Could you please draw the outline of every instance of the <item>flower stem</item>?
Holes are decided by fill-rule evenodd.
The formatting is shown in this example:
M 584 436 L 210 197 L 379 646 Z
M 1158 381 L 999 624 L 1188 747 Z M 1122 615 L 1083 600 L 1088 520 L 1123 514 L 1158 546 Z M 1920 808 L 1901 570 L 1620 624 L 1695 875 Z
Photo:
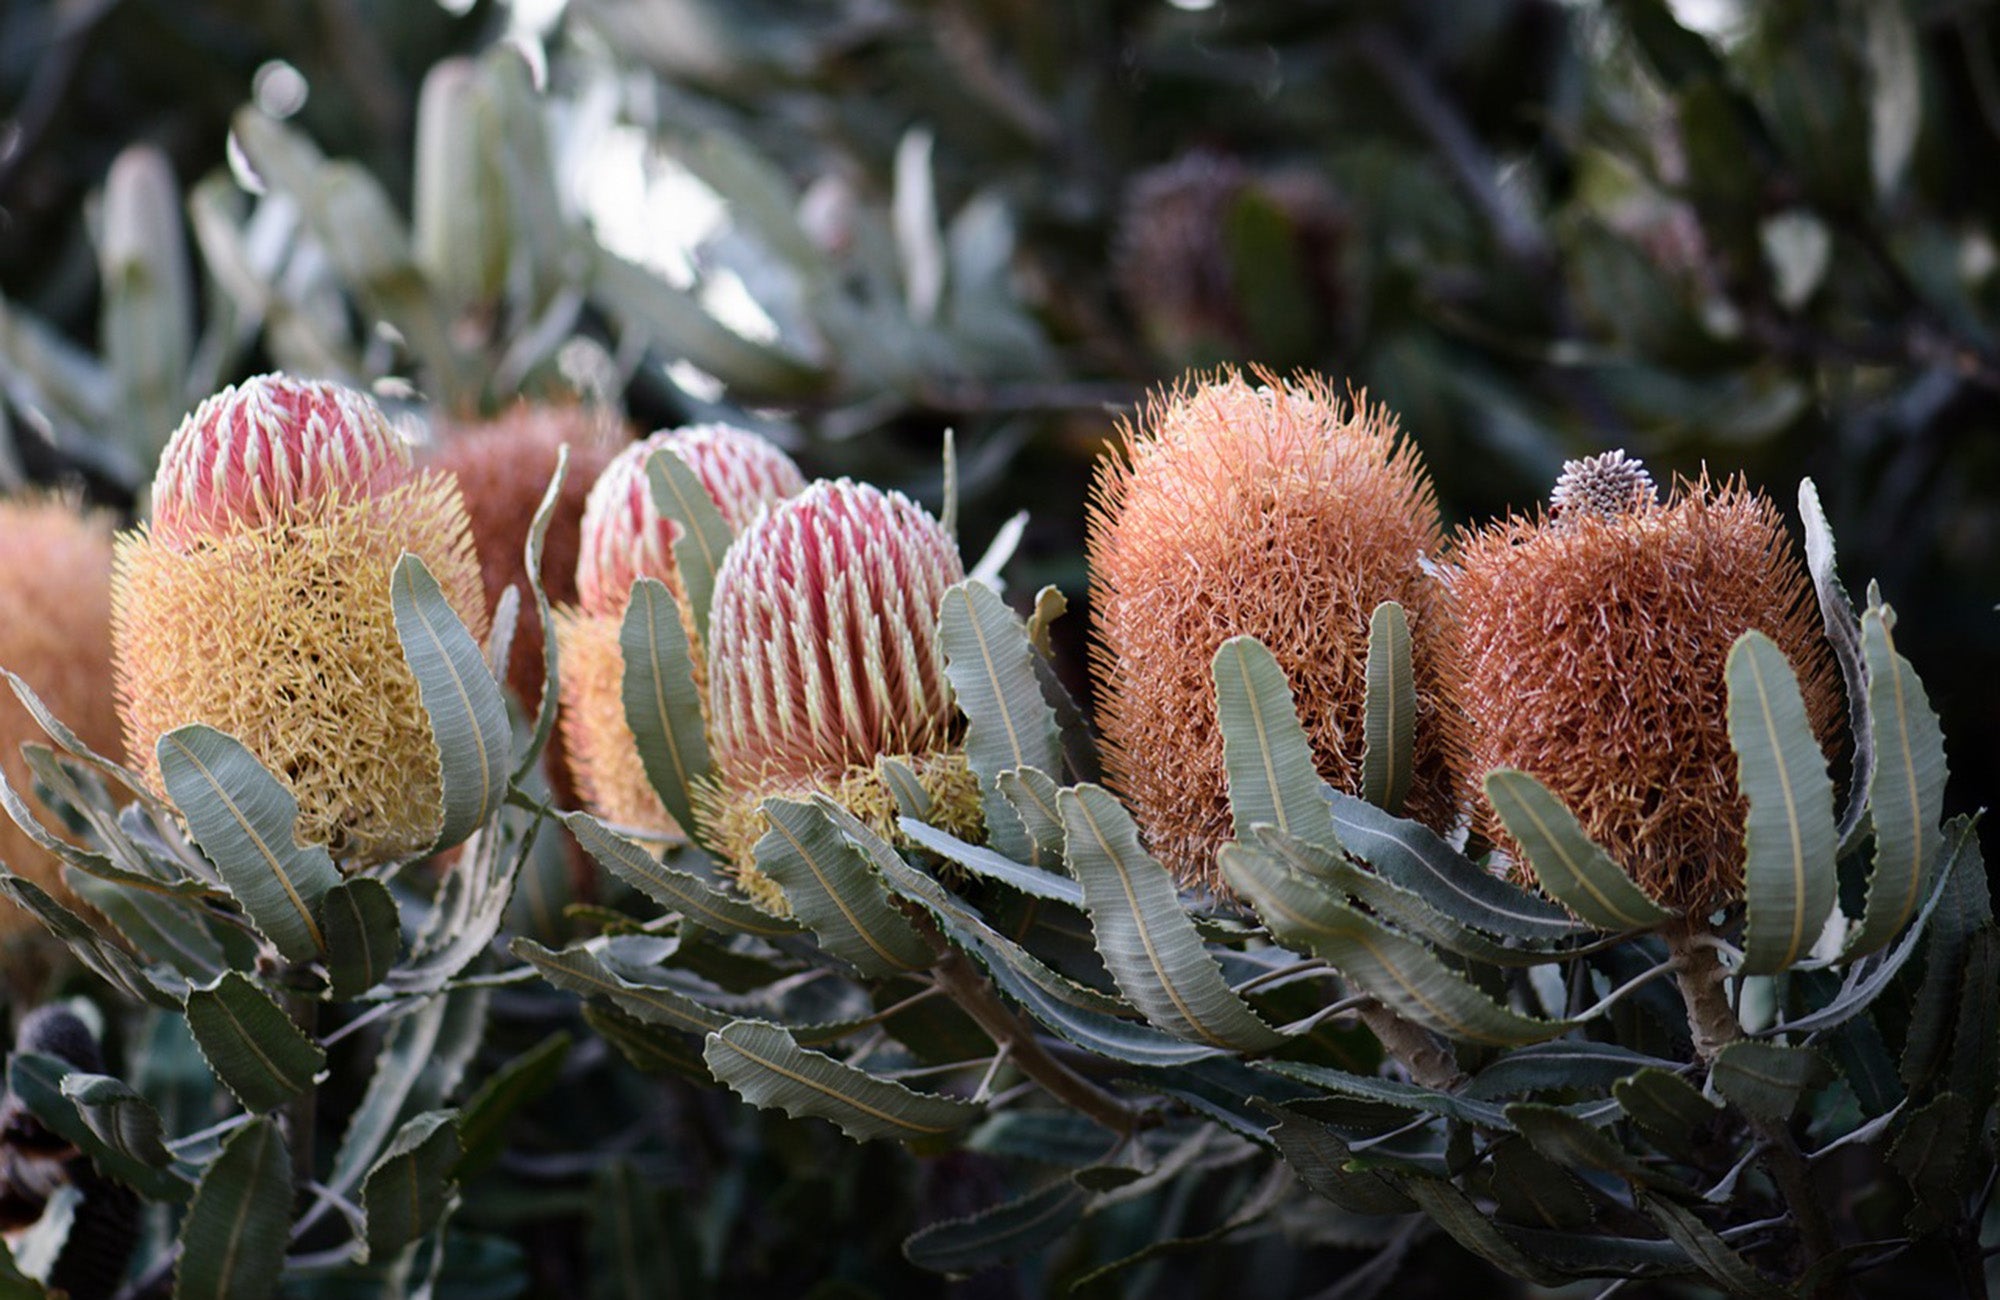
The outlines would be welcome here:
M 1356 1014 L 1381 1043 L 1385 1051 L 1408 1071 L 1413 1082 L 1423 1087 L 1453 1092 L 1466 1081 L 1449 1046 L 1429 1031 L 1406 1019 L 1377 1000 L 1370 998 L 1358 1004 Z

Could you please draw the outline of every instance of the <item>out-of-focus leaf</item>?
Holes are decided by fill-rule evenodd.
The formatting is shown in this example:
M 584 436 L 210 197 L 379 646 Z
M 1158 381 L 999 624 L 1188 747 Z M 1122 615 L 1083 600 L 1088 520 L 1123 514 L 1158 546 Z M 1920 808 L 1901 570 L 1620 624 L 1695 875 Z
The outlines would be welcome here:
M 1649 929 L 1671 918 L 1672 914 L 1656 905 L 1588 835 L 1563 803 L 1531 774 L 1504 767 L 1488 773 L 1484 783 L 1488 796 L 1510 834 L 1522 845 L 1541 887 L 1584 921 L 1602 930 L 1625 931 Z
M 213 987 L 192 992 L 187 1001 L 188 1025 L 213 1073 L 247 1109 L 260 1112 L 270 1110 L 309 1089 L 326 1060 L 324 1051 L 306 1036 L 277 1003 L 245 975 L 232 971 L 222 976 Z
M 650 1300 L 683 1294 L 677 1284 L 682 1270 L 676 1267 L 673 1238 L 660 1195 L 627 1160 L 606 1161 L 592 1182 L 589 1240 L 591 1300 Z
M 1711 1077 L 1714 1087 L 1725 1099 L 1755 1117 L 1783 1122 L 1790 1117 L 1806 1091 L 1828 1080 L 1832 1074 L 1823 1056 L 1810 1048 L 1746 1041 L 1727 1044 L 1714 1060 Z
M 162 735 L 157 746 L 162 781 L 188 824 L 190 833 L 255 925 L 289 960 L 304 961 L 319 957 L 326 945 L 315 915 L 326 893 L 340 883 L 340 877 L 324 847 L 301 847 L 293 836 L 299 808 L 293 795 L 234 737 L 200 724 L 189 724 Z
M 479 68 L 470 58 L 440 60 L 424 77 L 417 101 L 412 208 L 412 245 L 417 265 L 453 306 L 462 309 L 497 297 L 508 267 L 508 193 L 498 165 L 499 123 Z
M 461 1154 L 452 1171 L 455 1178 L 466 1179 L 478 1173 L 498 1158 L 506 1143 L 506 1127 L 521 1109 L 552 1089 L 567 1058 L 572 1040 L 567 1032 L 557 1031 L 494 1071 L 466 1101 L 457 1120 Z
M 779 1109 L 795 1118 L 814 1117 L 830 1120 L 855 1141 L 889 1138 L 920 1140 L 942 1137 L 964 1126 L 981 1113 L 982 1107 L 953 1098 L 915 1092 L 898 1083 L 869 1075 L 821 1053 L 804 1049 L 779 1025 L 741 1019 L 709 1035 L 703 1056 L 718 1079 L 756 1106 Z
M 923 1228 L 903 1241 L 903 1253 L 914 1265 L 932 1272 L 961 1276 L 1013 1260 L 1040 1250 L 1076 1226 L 1089 1194 L 1071 1178 L 1062 1178 L 1043 1187 L 998 1203 L 972 1215 L 939 1221 Z
M 1951 1223 L 1959 1218 L 1961 1198 L 1968 1193 L 1968 1173 L 1977 1162 L 1968 1159 L 1974 1148 L 1974 1116 L 1964 1100 L 1947 1091 L 1904 1117 L 1897 1136 L 1887 1153 L 1887 1162 L 1908 1182 L 1922 1209 L 1938 1223 Z
M 814 805 L 775 798 L 765 800 L 763 808 L 772 828 L 756 843 L 756 866 L 782 888 L 796 918 L 814 932 L 825 949 L 845 960 L 864 976 L 872 978 L 927 968 L 937 957 L 906 916 L 894 907 L 882 882 L 862 852 L 847 842 L 829 819 Z
M 1867 667 L 1869 728 L 1877 762 L 1869 782 L 1868 800 L 1875 831 L 1875 856 L 1861 921 L 1842 954 L 1848 960 L 1877 950 L 1892 940 L 1916 911 L 1942 843 L 1941 822 L 1946 771 L 1942 732 L 1926 693 L 1909 662 L 1896 651 L 1885 612 L 1871 609 L 1862 619 L 1863 656 Z
M 904 134 L 896 148 L 894 170 L 893 224 L 905 291 L 905 306 L 912 323 L 927 326 L 935 319 L 944 294 L 946 266 L 942 234 L 938 221 L 934 180 L 932 172 L 933 134 L 927 129 L 913 127 Z
M 1391 815 L 1399 815 L 1414 777 L 1414 740 L 1416 704 L 1410 635 L 1403 606 L 1390 600 L 1377 605 L 1371 616 L 1366 681 L 1361 795 Z
M 123 417 L 131 451 L 142 463 L 151 464 L 188 409 L 185 389 L 196 329 L 193 284 L 187 259 L 178 188 L 168 158 L 153 145 L 135 145 L 123 151 L 113 162 L 105 182 L 99 260 L 101 292 L 99 339 L 123 398 Z
M 1248 839 L 1255 825 L 1270 825 L 1300 840 L 1326 848 L 1337 847 L 1309 742 L 1297 717 L 1294 698 L 1283 671 L 1267 648 L 1253 637 L 1237 636 L 1224 641 L 1210 661 L 1235 834 L 1239 840 Z
M 1867 6 L 1865 51 L 1870 83 L 1870 167 L 1878 195 L 1886 199 L 1898 188 L 1920 135 L 1924 99 L 1921 49 L 1908 12 L 1902 2 Z
M 661 581 L 644 576 L 634 583 L 618 636 L 624 668 L 621 688 L 625 713 L 649 782 L 678 826 L 691 835 L 697 830 L 692 787 L 709 772 L 710 758 L 699 690 L 695 684 L 691 647 L 674 598 Z
M 275 1120 L 259 1117 L 232 1134 L 204 1175 L 180 1232 L 174 1291 L 175 1300 L 261 1300 L 276 1293 L 283 1270 L 292 1207 L 291 1164 L 287 1143 Z
M 1509 1275 L 1547 1286 L 1560 1285 L 1564 1277 L 1525 1252 L 1462 1192 L 1447 1181 L 1430 1177 L 1412 1177 L 1401 1180 L 1402 1189 L 1454 1240 Z
M 1782 650 L 1763 633 L 1751 631 L 1739 638 L 1728 657 L 1729 731 L 1740 765 L 1739 781 L 1748 800 L 1745 877 L 1746 921 L 1743 972 L 1773 975 L 1808 955 L 1834 902 L 1837 836 L 1832 789 L 1824 757 L 1810 727 L 1796 678 Z
M 393 612 L 403 654 L 415 678 L 439 754 L 442 789 L 442 824 L 432 852 L 461 843 L 494 815 L 507 795 L 512 739 L 502 687 L 486 666 L 480 647 L 445 598 L 441 588 L 420 557 L 405 552 L 391 576 Z
M 413 1117 L 401 1127 L 363 1180 L 361 1194 L 370 1259 L 385 1259 L 430 1232 L 445 1214 L 452 1191 L 452 1170 L 462 1154 L 454 1111 L 428 1111 Z
M 803 397 L 814 393 L 824 382 L 823 373 L 811 363 L 774 346 L 753 342 L 712 318 L 691 294 L 670 285 L 643 267 L 599 250 L 593 260 L 592 297 L 612 314 L 644 332 L 663 354 L 683 359 L 749 395 L 768 400 Z
M 1228 985 L 1184 909 L 1170 874 L 1140 848 L 1137 829 L 1126 810 L 1101 787 L 1085 785 L 1062 790 L 1057 798 L 1067 834 L 1065 856 L 1082 887 L 1098 950 L 1124 996 L 1155 1025 L 1195 1042 L 1241 1050 L 1266 1050 L 1283 1041 Z
M 342 882 L 321 899 L 320 919 L 327 943 L 327 964 L 331 997 L 340 1000 L 356 998 L 385 979 L 403 950 L 399 913 L 394 899 L 387 887 L 373 877 L 357 876 Z

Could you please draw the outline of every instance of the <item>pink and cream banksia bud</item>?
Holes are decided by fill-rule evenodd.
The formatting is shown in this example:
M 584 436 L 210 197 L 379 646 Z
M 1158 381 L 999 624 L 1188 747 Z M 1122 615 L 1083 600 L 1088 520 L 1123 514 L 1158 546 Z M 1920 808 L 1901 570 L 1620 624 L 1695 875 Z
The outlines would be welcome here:
M 723 519 L 739 531 L 777 503 L 800 492 L 806 482 L 795 464 L 777 447 L 754 433 L 724 425 L 706 425 L 660 432 L 625 449 L 609 463 L 590 491 L 582 522 L 576 576 L 578 606 L 558 611 L 563 697 L 562 730 L 577 791 L 588 806 L 613 824 L 662 835 L 679 831 L 650 785 L 625 715 L 622 688 L 624 666 L 618 638 L 634 581 L 647 576 L 663 582 L 676 599 L 692 650 L 698 681 L 704 676 L 702 653 L 673 550 L 680 526 L 657 510 L 646 474 L 647 459 L 660 450 L 675 451 L 699 477 Z
M 827 793 L 885 834 L 893 832 L 896 802 L 876 767 L 885 756 L 907 762 L 932 798 L 934 820 L 950 829 L 975 833 L 979 823 L 977 784 L 958 745 L 958 721 L 937 633 L 937 610 L 945 590 L 965 577 L 953 538 L 927 512 L 899 494 L 843 480 L 817 483 L 753 525 L 734 543 L 718 574 L 710 622 L 709 666 L 710 738 L 717 779 L 700 801 L 704 824 L 753 898 L 779 911 L 785 906 L 780 890 L 754 867 L 754 845 L 767 827 L 759 806 L 765 798 Z
M 433 840 L 442 818 L 438 749 L 395 629 L 390 587 L 394 566 L 406 551 L 425 561 L 458 616 L 482 639 L 488 622 L 481 577 L 460 495 L 450 476 L 415 470 L 408 445 L 370 398 L 339 385 L 270 374 L 213 395 L 185 420 L 166 447 L 154 487 L 154 523 L 118 539 L 113 584 L 113 632 L 119 705 L 129 751 L 142 772 L 158 784 L 155 746 L 161 734 L 187 723 L 203 723 L 234 735 L 291 789 L 299 804 L 298 836 L 354 862 L 384 861 L 419 851 Z

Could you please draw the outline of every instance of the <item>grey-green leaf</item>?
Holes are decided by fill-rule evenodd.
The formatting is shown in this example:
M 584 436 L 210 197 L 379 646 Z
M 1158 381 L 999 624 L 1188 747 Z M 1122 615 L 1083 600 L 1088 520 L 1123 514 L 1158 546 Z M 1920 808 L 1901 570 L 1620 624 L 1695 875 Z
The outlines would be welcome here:
M 622 682 L 623 704 L 649 783 L 675 821 L 690 837 L 698 832 L 692 797 L 694 784 L 709 773 L 710 757 L 700 694 L 696 684 L 690 645 L 676 602 L 662 581 L 644 576 L 634 583 L 618 637 L 624 666 Z
M 325 940 L 315 917 L 324 895 L 340 883 L 340 875 L 323 846 L 300 847 L 294 836 L 299 807 L 293 795 L 235 738 L 202 724 L 190 724 L 164 734 L 157 743 L 158 766 L 169 795 L 186 819 L 191 836 L 213 864 L 254 925 L 291 961 L 309 961 L 324 952 Z
M 1680 1075 L 1655 1067 L 1649 1067 L 1615 1083 L 1612 1089 L 1614 1097 L 1627 1115 L 1676 1152 L 1687 1150 L 1696 1132 L 1719 1113 L 1720 1107 Z
M 1830 1067 L 1818 1051 L 1810 1048 L 1740 1040 L 1724 1047 L 1712 1063 L 1711 1082 L 1721 1096 L 1748 1114 L 1768 1120 L 1783 1121 L 1789 1118 L 1806 1092 L 1833 1077 Z
M 958 703 L 967 720 L 966 758 L 980 782 L 986 815 L 995 847 L 1007 855 L 1034 860 L 1036 844 L 1018 813 L 1001 795 L 996 782 L 1003 771 L 1032 770 L 1048 775 L 1061 771 L 1061 744 L 1055 715 L 1040 691 L 1033 664 L 1035 653 L 1024 628 L 993 589 L 980 582 L 968 581 L 949 587 L 939 602 L 939 635 L 946 657 L 946 671 Z
M 661 516 L 679 525 L 674 544 L 675 561 L 694 620 L 697 639 L 705 646 L 716 573 L 733 539 L 732 531 L 694 468 L 671 448 L 661 448 L 647 457 L 646 474 L 652 499 Z
M 413 1117 L 401 1127 L 363 1181 L 361 1195 L 370 1259 L 382 1260 L 431 1231 L 443 1214 L 452 1192 L 452 1171 L 462 1152 L 453 1111 L 429 1111 Z
M 843 837 L 826 815 L 811 804 L 772 798 L 762 804 L 771 828 L 755 845 L 757 866 L 784 890 L 795 917 L 813 931 L 823 946 L 869 979 L 927 968 L 937 957 L 906 916 L 896 908 L 868 859 Z
M 1908 660 L 1898 653 L 1883 612 L 1871 609 L 1862 618 L 1862 649 L 1867 669 L 1868 711 L 1876 761 L 1867 791 L 1875 833 L 1875 854 L 1860 925 L 1849 941 L 1842 956 L 1849 960 L 1877 950 L 1889 943 L 1916 912 L 1942 844 L 1941 822 L 1946 771 L 1942 732 L 1923 686 Z
M 512 758 L 512 735 L 502 688 L 487 666 L 478 644 L 451 606 L 422 558 L 405 552 L 392 574 L 392 607 L 404 657 L 416 679 L 439 756 L 442 791 L 442 823 L 432 851 L 460 843 L 491 818 L 506 797 Z
M 560 697 L 559 638 L 542 575 L 546 539 L 570 469 L 570 449 L 566 443 L 558 448 L 557 466 L 533 516 L 524 546 L 523 569 L 538 613 L 543 642 L 544 677 L 540 699 L 535 702 L 535 719 L 530 738 L 517 758 L 512 780 L 518 784 L 534 769 L 554 730 Z
M 337 1000 L 355 999 L 385 979 L 403 950 L 399 913 L 391 892 L 379 879 L 356 875 L 326 893 L 320 905 L 320 921 L 326 941 L 330 995 Z
M 163 1141 L 163 1121 L 153 1105 L 123 1081 L 109 1076 L 73 1073 L 62 1078 L 61 1092 L 73 1102 L 80 1117 L 105 1146 L 130 1162 L 163 1171 L 173 1160 Z
M 1029 844 L 1028 862 L 1033 865 L 1051 869 L 1061 867 L 1064 832 L 1057 806 L 1058 783 L 1048 774 L 1032 768 L 1006 771 L 999 774 L 995 782 L 1025 829 Z
M 557 1081 L 573 1041 L 566 1031 L 557 1030 L 489 1075 L 465 1102 L 457 1122 L 462 1153 L 452 1173 L 462 1179 L 479 1172 L 497 1158 L 505 1147 L 505 1127 L 521 1108 L 547 1092 Z
M 1642 1192 L 1635 1196 L 1637 1204 L 1650 1215 L 1672 1241 L 1686 1253 L 1709 1279 L 1733 1297 L 1776 1297 L 1789 1294 L 1785 1289 L 1775 1286 L 1731 1248 L 1690 1209 Z
M 1354 909 L 1332 890 L 1294 871 L 1272 855 L 1237 844 L 1226 846 L 1221 858 L 1224 876 L 1236 893 L 1254 908 L 1280 943 L 1325 957 L 1351 981 L 1405 1017 L 1456 1040 L 1491 1046 L 1520 1045 L 1560 1037 L 1574 1022 L 1533 1020 L 1501 1006 L 1446 966 L 1430 949 Z
M 180 1253 L 175 1276 L 174 1300 L 264 1300 L 276 1292 L 283 1269 L 292 1207 L 291 1164 L 285 1139 L 274 1120 L 259 1117 L 230 1136 L 202 1179 L 180 1234 Z
M 556 952 L 527 939 L 515 939 L 512 951 L 534 966 L 552 984 L 587 997 L 604 997 L 638 1020 L 690 1033 L 703 1034 L 729 1023 L 731 1018 L 662 983 L 635 979 L 625 971 L 610 968 L 588 941 Z
M 1295 838 L 1330 849 L 1337 846 L 1310 744 L 1296 713 L 1294 698 L 1283 670 L 1267 648 L 1253 637 L 1235 636 L 1222 642 L 1211 662 L 1234 830 L 1237 839 L 1247 839 L 1256 825 L 1270 825 Z
M 1414 741 L 1416 702 L 1411 640 L 1404 609 L 1393 600 L 1380 603 L 1371 614 L 1364 706 L 1364 741 L 1361 796 L 1390 814 L 1400 814 L 1414 778 Z
M 1875 748 L 1870 721 L 1868 673 L 1852 603 L 1836 571 L 1834 542 L 1815 483 L 1808 477 L 1799 483 L 1798 504 L 1805 537 L 1806 558 L 1826 634 L 1842 673 L 1854 743 L 1850 792 L 1838 829 L 1844 839 L 1856 825 L 1868 805 L 1863 795 L 1871 785 Z
M 1792 966 L 1812 949 L 1834 900 L 1836 832 L 1832 788 L 1824 757 L 1810 727 L 1796 678 L 1782 651 L 1762 632 L 1750 631 L 1738 639 L 1727 660 L 1729 731 L 1739 759 L 1739 782 L 1749 802 L 1746 832 L 1744 974 L 1772 974 Z
M 937 1138 L 953 1133 L 983 1112 L 982 1107 L 953 1098 L 915 1092 L 899 1083 L 875 1077 L 818 1052 L 802 1048 L 784 1028 L 763 1021 L 740 1020 L 708 1035 L 703 1056 L 715 1076 L 755 1106 L 781 1110 L 795 1118 L 816 1117 L 829 1120 L 857 1142 L 887 1138 L 910 1140 Z
M 17 1051 L 7 1060 L 7 1089 L 49 1129 L 91 1157 L 102 1173 L 123 1182 L 153 1200 L 182 1202 L 193 1189 L 160 1163 L 160 1120 L 157 1113 L 143 1114 L 131 1104 L 148 1112 L 152 1109 L 120 1081 L 77 1072 L 65 1061 L 41 1053 Z M 72 1093 L 71 1080 L 93 1099 L 88 1104 Z M 106 1088 L 123 1090 L 112 1095 Z
M 910 1262 L 931 1272 L 961 1276 L 1013 1260 L 1043 1248 L 1076 1226 L 1089 1193 L 1067 1176 L 1045 1186 L 964 1217 L 942 1220 L 922 1228 L 903 1242 L 903 1253 Z
M 1504 768 L 1492 771 L 1485 777 L 1485 790 L 1509 832 L 1522 846 L 1541 888 L 1585 922 L 1601 930 L 1630 931 L 1649 929 L 1671 919 L 1672 913 L 1656 905 L 1588 835 L 1563 803 L 1534 777 L 1522 771 Z
M 1228 985 L 1183 907 L 1171 875 L 1140 848 L 1137 828 L 1124 808 L 1103 788 L 1086 784 L 1062 790 L 1057 799 L 1067 833 L 1065 856 L 1082 887 L 1098 950 L 1123 995 L 1154 1024 L 1191 1041 L 1238 1050 L 1266 1050 L 1283 1041 Z
M 325 1064 L 325 1052 L 305 1035 L 277 1003 L 245 975 L 231 971 L 222 976 L 213 987 L 192 992 L 187 999 L 187 1024 L 214 1074 L 247 1109 L 263 1113 L 312 1088 L 314 1077 Z
M 658 903 L 710 929 L 728 933 L 740 932 L 766 937 L 797 932 L 796 924 L 764 912 L 747 902 L 719 890 L 693 874 L 669 866 L 643 848 L 612 831 L 586 813 L 564 813 L 562 820 L 583 848 L 610 871 Z

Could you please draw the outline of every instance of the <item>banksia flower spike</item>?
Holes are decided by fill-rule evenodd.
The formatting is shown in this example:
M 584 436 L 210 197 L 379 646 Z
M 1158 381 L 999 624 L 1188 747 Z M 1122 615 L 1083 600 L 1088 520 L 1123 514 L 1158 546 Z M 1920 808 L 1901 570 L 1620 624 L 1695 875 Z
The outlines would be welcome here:
M 108 519 L 85 514 L 63 501 L 50 499 L 0 502 L 0 667 L 14 672 L 91 747 L 113 755 L 119 753 L 119 725 L 111 694 L 110 585 L 113 531 Z M 32 779 L 21 753 L 22 744 L 49 740 L 6 686 L 0 683 L 0 770 L 36 811 Z M 5 815 L 0 813 L 0 860 L 68 905 L 76 905 L 56 859 L 32 841 Z M 41 928 L 29 914 L 9 903 L 0 903 L 0 939 Z M 44 825 L 58 825 L 53 816 L 44 816 Z
M 886 834 L 893 832 L 895 801 L 876 768 L 884 756 L 906 760 L 931 795 L 938 824 L 969 830 L 978 826 L 978 787 L 956 742 L 959 727 L 935 625 L 942 595 L 965 576 L 956 543 L 936 520 L 902 495 L 846 480 L 817 483 L 753 525 L 733 545 L 718 574 L 709 627 L 710 739 L 718 780 L 702 801 L 703 820 L 751 895 L 780 908 L 783 896 L 754 868 L 754 844 L 765 828 L 759 806 L 766 797 L 826 792 Z
M 690 465 L 733 530 L 744 528 L 778 502 L 804 488 L 804 478 L 790 458 L 763 437 L 731 426 L 707 425 L 656 433 L 614 457 L 591 489 L 582 522 L 576 576 L 577 606 L 558 612 L 558 631 L 563 659 L 563 731 L 576 788 L 586 804 L 614 824 L 665 834 L 678 830 L 649 783 L 625 715 L 622 688 L 624 666 L 618 638 L 633 582 L 643 576 L 664 582 L 679 604 L 699 680 L 704 661 L 672 548 L 680 527 L 658 512 L 644 470 L 650 455 L 671 448 Z
M 1741 483 L 1682 482 L 1664 505 L 1642 466 L 1618 452 L 1566 465 L 1546 515 L 1509 518 L 1459 541 L 1451 585 L 1460 625 L 1469 771 L 1478 777 L 1497 767 L 1521 768 L 1559 796 L 1594 839 L 1656 900 L 1698 918 L 1740 895 L 1745 807 L 1728 732 L 1725 661 L 1737 637 L 1754 628 L 1771 637 L 1793 663 L 1816 735 L 1830 745 L 1840 704 L 1838 686 L 1805 571 L 1771 502 Z M 1491 807 L 1480 800 L 1478 826 L 1529 872 Z
M 338 385 L 271 374 L 209 397 L 178 429 L 165 450 L 154 488 L 154 524 L 118 538 L 113 583 L 113 625 L 118 697 L 128 750 L 141 771 L 158 784 L 155 744 L 164 732 L 200 722 L 234 735 L 289 787 L 300 805 L 298 836 L 355 863 L 394 859 L 427 847 L 442 824 L 437 747 L 395 628 L 389 582 L 397 561 L 406 550 L 424 560 L 459 617 L 482 639 L 488 622 L 480 573 L 459 491 L 448 476 L 414 469 L 409 447 L 370 398 Z
M 1371 613 L 1384 600 L 1402 603 L 1410 621 L 1418 708 L 1410 815 L 1438 828 L 1453 821 L 1457 789 L 1444 730 L 1448 636 L 1441 592 L 1423 566 L 1443 541 L 1432 487 L 1413 447 L 1399 434 L 1393 415 L 1360 397 L 1345 401 L 1318 378 L 1254 386 L 1233 372 L 1181 387 L 1150 404 L 1093 484 L 1088 536 L 1095 635 L 1093 661 L 1107 774 L 1130 805 L 1153 851 L 1186 882 L 1216 884 L 1215 850 L 1229 838 L 1231 823 L 1211 664 L 1218 647 L 1233 635 L 1253 635 L 1268 647 L 1289 679 L 1321 775 L 1339 789 L 1357 789 L 1363 752 L 1366 667 Z

